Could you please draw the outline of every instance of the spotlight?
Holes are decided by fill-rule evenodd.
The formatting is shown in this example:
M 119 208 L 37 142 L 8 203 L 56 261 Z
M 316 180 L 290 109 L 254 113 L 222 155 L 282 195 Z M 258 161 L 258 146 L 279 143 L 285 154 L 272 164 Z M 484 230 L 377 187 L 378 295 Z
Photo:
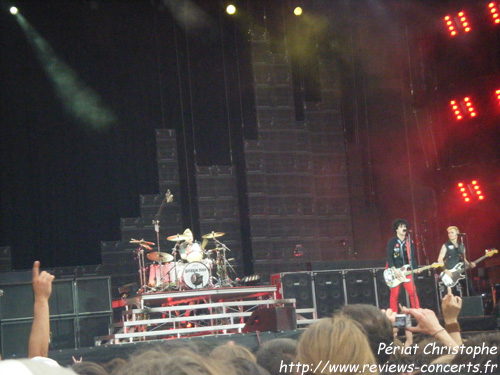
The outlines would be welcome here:
M 236 7 L 233 5 L 231 4 L 226 7 L 226 12 L 231 15 L 235 14 L 236 10 Z
M 16 15 L 18 12 L 18 8 L 17 8 L 13 6 L 13 7 L 10 8 L 10 12 L 12 15 Z
M 303 11 L 301 7 L 297 7 L 294 9 L 294 13 L 297 17 L 298 16 L 302 15 Z
M 249 275 L 251 276 L 246 276 L 241 280 L 241 284 L 245 286 L 257 285 L 260 281 L 261 279 L 260 275 Z

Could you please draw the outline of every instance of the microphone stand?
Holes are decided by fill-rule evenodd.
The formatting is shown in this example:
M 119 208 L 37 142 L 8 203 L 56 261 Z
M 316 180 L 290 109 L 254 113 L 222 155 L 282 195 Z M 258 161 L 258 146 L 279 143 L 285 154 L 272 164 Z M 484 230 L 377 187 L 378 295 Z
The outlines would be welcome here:
M 409 263 L 412 277 L 413 289 L 413 295 L 415 303 L 415 306 L 411 306 L 411 300 L 410 302 L 410 306 L 416 308 L 417 306 L 417 297 L 416 286 L 415 281 L 413 264 L 412 260 L 412 245 L 410 232 L 408 230 L 407 235 L 407 243 L 409 247 L 409 249 L 407 249 L 409 256 Z
M 466 250 L 464 244 L 464 236 L 461 235 L 460 237 L 460 241 L 462 246 L 462 248 L 464 251 L 463 257 L 464 257 L 463 263 L 464 265 L 465 282 L 467 294 L 468 298 L 470 296 L 469 285 L 469 277 L 467 271 L 467 267 L 465 261 L 465 252 Z
M 158 258 L 159 260 L 161 255 L 160 240 L 160 221 L 159 219 L 166 203 L 170 203 L 173 202 L 173 196 L 170 191 L 169 189 L 168 189 L 164 197 L 157 213 L 152 221 L 156 234 L 157 242 L 157 246 Z M 160 278 L 162 274 L 162 272 L 163 264 L 160 262 Z

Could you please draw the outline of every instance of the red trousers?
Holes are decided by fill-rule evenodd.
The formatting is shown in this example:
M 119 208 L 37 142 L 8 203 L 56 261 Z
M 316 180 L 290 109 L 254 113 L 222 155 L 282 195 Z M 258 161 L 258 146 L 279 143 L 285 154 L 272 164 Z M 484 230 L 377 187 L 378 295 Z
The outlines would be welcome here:
M 413 308 L 420 308 L 420 306 L 413 280 L 412 275 L 406 276 L 410 281 L 399 285 L 391 289 L 390 298 L 390 309 L 396 312 L 398 311 L 398 301 L 400 289 L 401 285 L 403 285 L 410 298 L 411 306 Z

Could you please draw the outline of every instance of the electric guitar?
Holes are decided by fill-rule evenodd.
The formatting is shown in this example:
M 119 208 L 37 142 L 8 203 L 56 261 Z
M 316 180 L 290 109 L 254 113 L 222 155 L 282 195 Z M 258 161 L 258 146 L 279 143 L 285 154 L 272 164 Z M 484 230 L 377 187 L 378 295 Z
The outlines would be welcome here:
M 397 271 L 395 267 L 385 269 L 383 274 L 385 282 L 391 289 L 397 286 L 402 283 L 405 283 L 411 281 L 406 276 L 411 275 L 409 274 L 415 273 L 426 270 L 432 268 L 436 268 L 443 267 L 443 264 L 439 263 L 433 263 L 433 264 L 425 266 L 415 269 L 412 272 L 410 265 L 405 265 L 399 269 L 400 275 L 396 275 L 396 271 Z
M 445 286 L 450 287 L 454 287 L 460 280 L 465 278 L 465 266 L 464 262 L 458 262 L 452 269 L 448 270 L 449 272 L 444 271 L 440 273 L 439 277 Z M 490 257 L 499 252 L 494 247 L 493 249 L 487 250 L 485 255 L 472 262 L 477 264 L 477 263 L 482 261 L 488 257 Z

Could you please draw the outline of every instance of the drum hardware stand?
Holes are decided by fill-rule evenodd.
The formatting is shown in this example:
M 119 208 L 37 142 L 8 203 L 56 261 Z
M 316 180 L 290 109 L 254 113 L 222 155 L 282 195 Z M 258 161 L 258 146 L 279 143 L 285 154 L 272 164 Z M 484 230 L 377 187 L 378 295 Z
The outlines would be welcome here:
M 138 292 L 143 293 L 147 291 L 148 287 L 146 279 L 146 269 L 144 255 L 144 249 L 152 250 L 151 246 L 155 243 L 146 241 L 144 239 L 136 240 L 132 238 L 129 242 L 133 244 L 138 244 L 138 248 L 134 252 L 135 258 L 138 262 L 139 267 L 138 274 L 139 272 L 140 283 L 141 287 L 140 287 Z
M 234 274 L 236 273 L 234 269 L 231 264 L 227 260 L 226 255 L 226 251 L 231 251 L 227 246 L 218 240 L 214 236 L 213 240 L 217 243 L 217 248 L 220 246 L 221 250 L 217 249 L 217 269 L 217 273 L 219 277 L 219 281 L 218 286 L 221 287 L 228 287 L 235 286 L 235 282 L 230 279 L 228 272 L 228 267 Z
M 145 263 L 144 256 L 144 250 L 140 244 L 139 246 L 135 252 L 136 258 L 138 262 L 139 266 L 139 271 L 138 269 L 140 280 L 140 284 L 141 286 L 139 290 L 143 292 L 147 290 L 146 273 Z

